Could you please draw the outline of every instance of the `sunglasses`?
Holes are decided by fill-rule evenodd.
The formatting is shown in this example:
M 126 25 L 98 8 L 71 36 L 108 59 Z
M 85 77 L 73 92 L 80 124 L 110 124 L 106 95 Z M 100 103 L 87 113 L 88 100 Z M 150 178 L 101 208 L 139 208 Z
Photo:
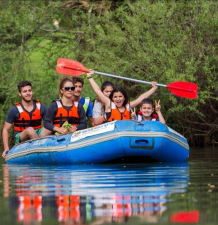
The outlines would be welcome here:
M 62 89 L 66 91 L 70 91 L 68 90 L 74 91 L 75 90 L 75 86 L 71 87 L 63 87 Z

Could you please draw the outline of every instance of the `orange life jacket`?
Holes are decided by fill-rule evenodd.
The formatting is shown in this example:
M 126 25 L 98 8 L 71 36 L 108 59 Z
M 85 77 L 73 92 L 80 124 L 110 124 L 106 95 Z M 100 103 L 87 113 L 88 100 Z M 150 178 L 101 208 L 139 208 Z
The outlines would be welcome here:
M 78 102 L 74 102 L 72 107 L 69 110 L 69 111 L 65 108 L 60 100 L 56 100 L 57 106 L 58 106 L 58 110 L 54 120 L 53 123 L 53 125 L 57 127 L 61 127 L 65 121 L 68 121 L 68 123 L 74 125 L 72 126 L 77 126 L 79 122 L 78 105 L 79 104 Z
M 119 111 L 114 102 L 111 102 L 111 114 L 110 118 L 107 119 L 107 121 L 122 120 L 129 120 L 130 118 L 130 106 L 128 102 L 125 106 L 125 111 L 122 113 Z
M 42 120 L 40 108 L 41 108 L 41 102 L 37 100 L 38 101 L 32 100 L 35 101 L 36 105 L 35 109 L 32 113 L 32 117 L 30 119 L 30 113 L 23 108 L 21 104 L 22 103 L 16 103 L 14 104 L 17 108 L 20 114 L 20 117 L 14 121 L 14 130 L 20 132 L 21 132 L 29 127 L 34 127 L 32 128 L 37 129 L 42 128 L 41 120 Z
M 32 198 L 29 196 L 24 195 L 18 197 L 19 203 L 17 210 L 17 218 L 19 222 L 28 223 L 34 222 L 35 220 L 38 221 L 42 221 L 42 196 L 38 195 Z

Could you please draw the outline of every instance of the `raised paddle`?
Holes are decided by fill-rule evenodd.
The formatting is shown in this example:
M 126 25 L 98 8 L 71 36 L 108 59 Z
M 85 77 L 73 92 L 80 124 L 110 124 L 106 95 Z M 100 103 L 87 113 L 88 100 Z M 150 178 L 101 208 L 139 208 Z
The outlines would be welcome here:
M 181 81 L 177 81 L 167 85 L 161 84 L 155 84 L 156 86 L 165 87 L 169 90 L 174 94 L 178 96 L 187 98 L 194 99 L 197 97 L 197 92 L 198 88 L 197 84 L 188 82 Z M 63 58 L 59 58 L 57 62 L 57 66 L 56 68 L 57 72 L 61 74 L 73 76 L 78 76 L 91 71 L 88 69 L 79 62 L 76 61 Z M 101 72 L 94 71 L 96 75 L 97 74 L 125 80 L 132 81 L 145 84 L 152 84 L 152 82 L 150 82 L 129 78 Z

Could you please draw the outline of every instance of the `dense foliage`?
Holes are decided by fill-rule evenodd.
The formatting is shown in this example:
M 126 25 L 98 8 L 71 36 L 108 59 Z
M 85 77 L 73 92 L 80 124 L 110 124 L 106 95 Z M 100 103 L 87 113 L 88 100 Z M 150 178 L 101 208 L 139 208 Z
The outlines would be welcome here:
M 131 1 L 81 1 L 77 0 L 65 1 L 0 1 L 0 7 L 5 10 L 0 12 L 0 39 L 1 61 L 0 74 L 2 82 L 0 89 L 0 108 L 1 112 L 0 123 L 2 129 L 7 112 L 13 103 L 19 101 L 17 93 L 17 82 L 26 79 L 32 81 L 36 100 L 39 99 L 48 106 L 52 100 L 56 98 L 58 93 L 57 86 L 60 75 L 56 73 L 56 62 L 59 57 L 73 59 L 81 62 L 88 68 L 93 68 L 98 71 L 149 81 L 153 80 L 163 84 L 167 84 L 177 81 L 185 81 L 197 83 L 199 90 L 197 99 L 193 100 L 177 97 L 165 88 L 160 88 L 151 98 L 156 99 L 161 99 L 162 112 L 167 120 L 167 124 L 188 138 L 191 145 L 216 145 L 218 141 L 218 99 L 217 94 L 218 88 L 217 67 L 218 57 L 217 53 L 218 39 L 217 34 L 218 26 L 218 1 L 184 1 L 165 1 L 161 0 L 151 1 L 147 0 Z M 149 88 L 149 86 L 131 82 L 112 79 L 114 83 L 124 86 L 132 99 Z M 86 79 L 83 95 L 94 98 L 95 96 Z M 99 83 L 109 78 L 99 76 Z

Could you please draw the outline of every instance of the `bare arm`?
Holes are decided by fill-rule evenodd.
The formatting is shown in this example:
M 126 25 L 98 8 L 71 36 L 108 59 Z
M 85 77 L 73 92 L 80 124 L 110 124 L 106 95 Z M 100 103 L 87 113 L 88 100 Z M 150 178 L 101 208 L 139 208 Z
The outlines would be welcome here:
M 94 73 L 93 69 L 90 73 L 87 73 L 87 77 L 94 91 L 100 99 L 101 101 L 105 106 L 105 111 L 107 111 L 107 112 L 111 110 L 110 105 L 111 102 L 109 98 L 104 95 L 101 90 L 97 83 L 95 82 L 92 76 Z
M 139 96 L 138 98 L 130 102 L 130 107 L 133 108 L 140 104 L 143 99 L 148 98 L 156 91 L 158 87 L 156 86 L 155 85 L 156 82 L 152 82 L 152 88 L 148 91 Z
M 131 108 L 131 120 L 136 120 L 136 115 L 135 108 L 132 110 Z
M 53 131 L 56 132 L 57 132 L 61 134 L 67 134 L 68 130 L 66 128 L 62 127 L 58 127 L 54 126 Z
M 3 139 L 4 151 L 2 155 L 3 158 L 6 158 L 6 156 L 9 150 L 9 140 L 8 142 L 9 138 L 9 132 L 13 124 L 12 124 L 5 122 L 5 126 L 4 124 L 2 135 Z
M 159 118 L 159 122 L 164 123 L 162 124 L 166 124 L 165 120 L 161 112 L 160 100 L 157 102 L 155 99 L 155 110 Z
M 92 126 L 94 126 L 95 125 L 94 118 L 91 116 L 88 117 Z
M 156 112 L 159 118 L 159 122 L 160 122 L 166 125 L 165 119 L 164 118 L 161 112 L 161 111 L 157 112 Z
M 95 125 L 99 125 L 103 123 L 103 114 L 101 117 L 95 118 L 94 119 L 94 123 Z

